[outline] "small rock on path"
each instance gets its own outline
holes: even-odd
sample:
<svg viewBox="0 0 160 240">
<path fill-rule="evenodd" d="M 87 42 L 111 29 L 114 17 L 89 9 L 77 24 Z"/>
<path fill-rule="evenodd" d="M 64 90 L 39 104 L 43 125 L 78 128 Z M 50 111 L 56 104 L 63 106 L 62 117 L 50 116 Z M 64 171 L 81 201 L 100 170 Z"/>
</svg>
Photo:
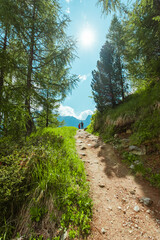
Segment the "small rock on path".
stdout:
<svg viewBox="0 0 160 240">
<path fill-rule="evenodd" d="M 104 144 L 98 137 L 88 133 L 83 130 L 79 130 L 76 135 L 77 149 L 78 154 L 79 154 L 84 162 L 86 173 L 90 186 L 90 195 L 93 200 L 93 217 L 91 225 L 91 233 L 87 239 L 90 240 L 143 240 L 149 239 L 156 240 L 160 240 L 160 191 L 157 189 L 150 186 L 149 183 L 141 178 L 135 178 L 127 167 L 122 164 L 118 156 L 113 148 L 110 144 Z M 81 146 L 79 146 L 79 139 L 83 140 L 83 145 L 86 149 L 83 150 L 84 156 L 82 154 Z M 145 204 L 144 199 L 150 202 L 149 206 Z M 99 146 L 95 149 L 95 141 Z"/>
</svg>

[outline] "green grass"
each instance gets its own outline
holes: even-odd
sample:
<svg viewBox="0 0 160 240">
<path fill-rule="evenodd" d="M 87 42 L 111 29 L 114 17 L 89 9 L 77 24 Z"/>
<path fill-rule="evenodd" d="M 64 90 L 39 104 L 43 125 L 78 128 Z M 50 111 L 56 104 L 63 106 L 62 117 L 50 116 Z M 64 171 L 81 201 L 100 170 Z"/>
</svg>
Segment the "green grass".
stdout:
<svg viewBox="0 0 160 240">
<path fill-rule="evenodd" d="M 153 173 L 151 168 L 147 168 L 144 166 L 142 157 L 138 156 L 128 152 L 123 152 L 122 157 L 123 158 L 122 162 L 123 162 L 129 166 L 131 166 L 131 165 L 135 167 L 132 167 L 132 171 L 135 175 L 139 175 L 144 177 L 144 178 L 150 182 L 150 184 L 156 187 L 160 188 L 160 173 Z"/>
<path fill-rule="evenodd" d="M 98 132 L 102 136 L 105 141 L 109 141 L 113 139 L 115 133 L 124 132 L 128 127 L 132 129 L 133 135 L 131 138 L 131 143 L 139 145 L 146 141 L 152 139 L 156 137 L 160 134 L 160 110 L 158 105 L 160 102 L 160 94 L 159 96 L 160 88 L 160 84 L 156 83 L 148 87 L 144 90 L 135 93 L 127 97 L 125 101 L 114 108 L 115 109 L 108 108 L 102 113 L 96 112 L 92 118 L 92 122 L 88 128 L 90 133 Z"/>
<path fill-rule="evenodd" d="M 93 115 L 91 123 L 88 128 L 90 133 L 98 133 L 102 137 L 105 142 L 111 142 L 117 146 L 117 150 L 121 153 L 124 151 L 123 146 L 117 142 L 121 142 L 121 138 L 125 138 L 129 137 L 129 144 L 131 145 L 142 146 L 140 145 L 147 146 L 154 144 L 157 150 L 156 155 L 159 150 L 159 146 L 160 126 L 160 82 L 155 83 L 153 82 L 150 86 L 127 97 L 124 102 L 123 102 L 112 109 L 107 107 L 103 113 L 97 112 Z M 157 187 L 160 187 L 160 174 L 158 168 L 156 173 L 152 171 L 155 171 L 149 163 L 150 168 L 145 168 L 143 162 L 139 157 L 129 152 L 125 152 L 122 156 L 123 158 L 123 162 L 127 163 L 127 165 L 134 165 L 132 172 L 140 175 L 147 179 L 151 184 Z M 131 129 L 130 136 L 126 134 L 126 130 Z M 135 164 L 136 161 L 140 161 L 139 164 Z"/>
<path fill-rule="evenodd" d="M 10 239 L 14 231 L 18 231 L 15 225 L 15 220 L 20 224 L 22 216 L 21 217 L 20 211 L 26 207 L 24 214 L 30 217 L 26 224 L 28 229 L 25 234 L 26 239 L 33 239 L 39 239 L 40 236 L 36 235 L 36 229 L 39 224 L 40 227 L 42 222 L 47 220 L 51 226 L 56 224 L 56 229 L 55 234 L 52 238 L 58 237 L 63 231 L 68 230 L 71 240 L 73 237 L 84 236 L 90 232 L 90 224 L 92 213 L 92 202 L 88 195 L 89 190 L 88 183 L 87 185 L 83 161 L 79 159 L 76 152 L 74 134 L 75 136 L 77 128 L 69 127 L 64 127 L 60 128 L 46 128 L 35 133 L 30 136 L 27 141 L 19 146 L 15 144 L 15 148 L 10 149 L 8 144 L 8 151 L 2 150 L 1 155 L 0 164 L 0 194 L 2 197 L 0 200 L 0 210 L 1 214 L 0 219 L 0 237 L 4 240 Z M 50 205 L 46 203 L 50 201 Z M 34 227 L 28 227 L 33 225 Z"/>
<path fill-rule="evenodd" d="M 160 132 L 160 111 L 158 110 L 155 111 L 150 113 L 148 112 L 145 117 L 141 117 L 135 122 L 134 127 L 133 126 L 134 131 L 133 135 L 131 137 L 132 143 L 134 143 L 138 145 L 145 142 L 145 141 L 153 139 L 159 136 Z"/>
</svg>

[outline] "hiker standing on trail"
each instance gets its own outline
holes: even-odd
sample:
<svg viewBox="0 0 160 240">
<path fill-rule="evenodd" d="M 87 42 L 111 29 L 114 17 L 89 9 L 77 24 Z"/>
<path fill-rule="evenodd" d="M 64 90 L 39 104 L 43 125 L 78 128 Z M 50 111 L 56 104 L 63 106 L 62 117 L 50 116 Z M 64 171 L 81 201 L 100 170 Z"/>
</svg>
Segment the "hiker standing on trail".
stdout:
<svg viewBox="0 0 160 240">
<path fill-rule="evenodd" d="M 83 129 L 84 124 L 85 123 L 81 122 L 81 128 Z"/>
<path fill-rule="evenodd" d="M 78 128 L 80 129 L 81 124 L 79 122 Z"/>
</svg>

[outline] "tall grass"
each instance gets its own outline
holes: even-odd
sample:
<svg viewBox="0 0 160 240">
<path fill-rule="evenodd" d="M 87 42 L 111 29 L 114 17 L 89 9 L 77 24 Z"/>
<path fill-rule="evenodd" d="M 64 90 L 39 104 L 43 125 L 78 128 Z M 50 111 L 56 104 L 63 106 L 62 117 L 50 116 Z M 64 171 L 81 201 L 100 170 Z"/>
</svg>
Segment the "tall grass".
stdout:
<svg viewBox="0 0 160 240">
<path fill-rule="evenodd" d="M 58 239 L 68 229 L 70 238 L 79 237 L 89 233 L 90 229 L 91 212 L 92 203 L 88 195 L 89 188 L 86 179 L 83 162 L 78 157 L 76 152 L 74 135 L 76 134 L 76 128 L 68 127 L 61 128 L 46 128 L 35 133 L 30 136 L 20 149 L 17 145 L 17 150 L 9 151 L 10 155 L 1 156 L 1 168 L 0 177 L 3 181 L 0 185 L 0 189 L 2 196 L 2 200 L 0 200 L 1 211 L 0 222 L 0 236 L 6 240 L 17 234 L 22 235 L 27 239 L 34 237 L 38 239 L 39 235 L 38 232 L 42 232 L 43 239 Z M 43 228 L 46 223 L 48 227 L 43 235 Z M 27 221 L 21 221 L 25 215 Z M 6 232 L 6 226 L 9 229 Z M 14 174 L 11 176 L 11 171 Z M 17 223 L 15 225 L 15 218 Z"/>
<path fill-rule="evenodd" d="M 101 114 L 97 112 L 93 117 L 90 125 L 88 129 L 91 132 L 98 132 L 106 141 L 110 141 L 116 133 L 123 132 L 128 128 L 132 129 L 133 134 L 131 138 L 132 143 L 139 145 L 143 143 L 147 140 L 157 137 L 160 133 L 160 123 L 159 119 L 160 113 L 160 94 L 159 96 L 160 88 L 160 84 L 155 82 L 152 86 L 148 86 L 144 91 L 144 89 L 131 95 L 126 98 L 124 102 L 112 109 L 108 108 Z"/>
</svg>

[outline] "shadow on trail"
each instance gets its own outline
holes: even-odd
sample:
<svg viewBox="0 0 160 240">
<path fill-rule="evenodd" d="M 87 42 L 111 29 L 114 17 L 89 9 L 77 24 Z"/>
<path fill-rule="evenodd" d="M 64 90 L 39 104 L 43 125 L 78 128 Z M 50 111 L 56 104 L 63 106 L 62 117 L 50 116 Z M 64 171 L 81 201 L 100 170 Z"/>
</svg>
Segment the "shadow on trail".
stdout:
<svg viewBox="0 0 160 240">
<path fill-rule="evenodd" d="M 124 178 L 125 176 L 129 174 L 129 172 L 126 166 L 120 162 L 118 155 L 116 154 L 114 149 L 113 148 L 110 144 L 105 144 L 105 147 L 99 151 L 98 156 L 99 157 L 101 157 L 101 162 L 104 162 L 106 164 L 105 168 L 105 172 L 108 177 L 111 178 L 116 176 L 116 177 L 120 178 Z"/>
<path fill-rule="evenodd" d="M 116 153 L 115 149 L 109 144 L 105 144 L 105 146 L 99 150 L 98 155 L 101 159 L 100 161 L 104 163 L 105 163 L 105 167 L 104 171 L 108 178 L 110 178 L 110 179 L 115 177 L 120 178 L 125 178 L 128 176 L 134 176 L 134 180 L 139 186 L 141 191 L 143 192 L 143 196 L 139 196 L 142 197 L 147 197 L 151 199 L 152 199 L 153 203 L 151 206 L 147 206 L 146 208 L 150 209 L 152 214 L 150 216 L 157 222 L 159 219 L 159 228 L 160 226 L 160 189 L 154 187 L 150 185 L 150 183 L 142 177 L 135 176 L 131 173 L 131 171 L 125 164 L 121 162 L 121 158 L 118 153 Z M 132 189 L 128 189 L 129 192 Z"/>
</svg>

